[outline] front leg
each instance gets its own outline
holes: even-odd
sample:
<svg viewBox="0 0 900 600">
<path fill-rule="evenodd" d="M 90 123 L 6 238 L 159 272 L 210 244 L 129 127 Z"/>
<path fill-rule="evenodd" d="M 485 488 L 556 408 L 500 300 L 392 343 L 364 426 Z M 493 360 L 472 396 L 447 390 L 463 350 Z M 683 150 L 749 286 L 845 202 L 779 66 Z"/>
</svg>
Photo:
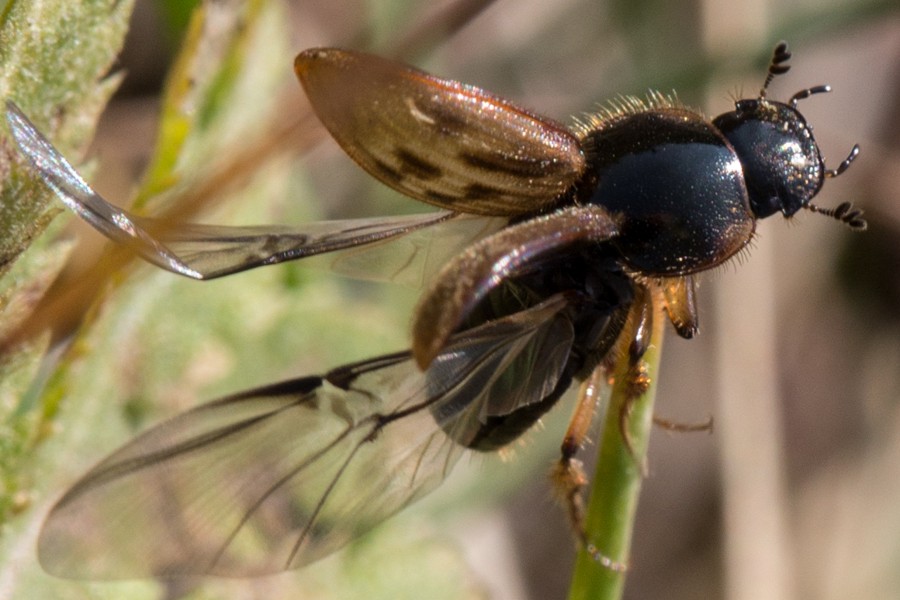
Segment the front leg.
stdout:
<svg viewBox="0 0 900 600">
<path fill-rule="evenodd" d="M 651 345 L 651 333 L 654 329 L 654 314 L 657 310 L 659 294 L 640 284 L 636 291 L 636 297 L 629 311 L 628 322 L 613 351 L 613 355 L 620 368 L 614 368 L 602 363 L 596 367 L 580 388 L 577 405 L 561 447 L 561 456 L 551 475 L 558 498 L 565 506 L 570 523 L 580 546 L 596 561 L 612 571 L 624 571 L 627 565 L 604 554 L 593 544 L 586 533 L 583 491 L 588 481 L 583 471 L 581 461 L 574 457 L 585 442 L 599 399 L 600 390 L 607 381 L 607 373 L 614 371 L 624 374 L 624 380 L 617 387 L 620 391 L 621 401 L 618 405 L 618 413 L 612 417 L 618 421 L 618 432 L 630 458 L 640 464 L 629 430 L 629 419 L 635 404 L 647 391 L 651 383 L 643 357 Z"/>
</svg>

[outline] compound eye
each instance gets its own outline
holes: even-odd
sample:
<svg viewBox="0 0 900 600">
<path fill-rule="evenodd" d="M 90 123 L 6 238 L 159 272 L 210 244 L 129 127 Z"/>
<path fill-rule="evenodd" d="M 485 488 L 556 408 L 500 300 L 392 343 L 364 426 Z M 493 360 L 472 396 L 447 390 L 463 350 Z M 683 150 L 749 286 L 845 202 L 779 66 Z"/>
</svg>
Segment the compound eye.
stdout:
<svg viewBox="0 0 900 600">
<path fill-rule="evenodd" d="M 780 211 L 784 214 L 784 207 L 779 197 L 775 196 L 770 196 L 766 198 L 751 199 L 751 210 L 757 218 L 764 218 Z M 786 214 L 785 214 L 785 216 L 791 216 Z"/>
<path fill-rule="evenodd" d="M 738 118 L 746 117 L 750 116 L 756 112 L 759 106 L 759 100 L 755 99 L 740 99 L 735 104 L 736 111 L 735 112 Z"/>
</svg>

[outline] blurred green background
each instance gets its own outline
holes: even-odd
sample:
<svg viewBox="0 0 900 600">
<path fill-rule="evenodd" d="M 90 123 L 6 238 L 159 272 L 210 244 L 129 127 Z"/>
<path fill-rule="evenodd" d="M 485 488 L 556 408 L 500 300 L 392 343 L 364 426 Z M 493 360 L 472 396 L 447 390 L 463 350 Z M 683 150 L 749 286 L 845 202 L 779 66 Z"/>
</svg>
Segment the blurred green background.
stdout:
<svg viewBox="0 0 900 600">
<path fill-rule="evenodd" d="M 116 203 L 217 223 L 282 223 L 400 213 L 420 208 L 368 178 L 328 140 L 310 114 L 292 72 L 293 55 L 308 46 L 329 45 L 372 50 L 487 89 L 564 122 L 619 94 L 677 90 L 682 101 L 713 115 L 729 110 L 734 96 L 757 94 L 774 41 L 787 39 L 794 53 L 791 73 L 775 81 L 769 95 L 780 100 L 810 85 L 830 83 L 835 92 L 803 101 L 802 109 L 832 167 L 858 142 L 863 152 L 846 174 L 828 182 L 816 202 L 830 207 L 848 199 L 866 209 L 870 230 L 858 235 L 812 213 L 760 222 L 752 251 L 701 280 L 701 336 L 689 342 L 667 336 L 657 408 L 660 416 L 686 422 L 715 418 L 713 434 L 654 434 L 636 530 L 626 598 L 900 598 L 900 201 L 900 6 L 890 1 L 680 2 L 325 0 L 295 2 L 211 1 L 201 27 L 186 2 L 136 1 L 121 55 L 115 50 L 132 8 L 130 2 L 32 3 L 7 0 L 0 11 L 0 97 L 13 98 L 75 159 L 83 153 L 98 190 Z M 348 280 L 299 264 L 286 264 L 208 283 L 189 282 L 148 267 L 109 259 L 98 236 L 61 215 L 38 237 L 58 208 L 41 186 L 19 174 L 4 124 L 0 129 L 0 226 L 0 331 L 14 331 L 45 293 L 52 307 L 37 309 L 56 334 L 31 336 L 0 362 L 0 598 L 497 598 L 531 600 L 565 597 L 574 555 L 570 532 L 545 480 L 572 403 L 561 402 L 541 431 L 529 432 L 512 457 L 469 460 L 443 488 L 345 551 L 302 571 L 258 580 L 109 583 L 68 582 L 43 574 L 33 554 L 37 530 L 53 499 L 84 470 L 144 426 L 221 394 L 403 348 L 417 290 Z M 110 72 L 123 79 L 104 112 L 102 103 L 114 87 Z M 160 101 L 164 80 L 170 73 L 168 103 Z"/>
</svg>

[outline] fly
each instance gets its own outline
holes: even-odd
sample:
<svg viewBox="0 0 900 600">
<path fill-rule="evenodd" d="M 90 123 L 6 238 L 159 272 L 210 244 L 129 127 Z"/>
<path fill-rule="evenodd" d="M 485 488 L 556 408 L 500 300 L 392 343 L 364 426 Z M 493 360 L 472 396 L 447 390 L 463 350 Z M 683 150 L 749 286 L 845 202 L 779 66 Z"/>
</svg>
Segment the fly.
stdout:
<svg viewBox="0 0 900 600">
<path fill-rule="evenodd" d="M 47 572 L 76 579 L 196 575 L 254 576 L 296 568 L 329 554 L 439 485 L 464 452 L 499 450 L 531 427 L 575 381 L 597 382 L 613 360 L 641 361 L 654 296 L 661 298 L 678 335 L 690 339 L 698 329 L 693 276 L 724 263 L 748 245 L 759 219 L 778 213 L 788 219 L 802 209 L 825 214 L 859 231 L 867 227 L 860 212 L 848 203 L 826 210 L 811 203 L 826 179 L 843 173 L 858 153 L 857 145 L 837 168 L 828 169 L 797 103 L 831 88 L 816 85 L 781 103 L 766 97 L 771 79 L 788 71 L 790 54 L 784 42 L 776 47 L 760 95 L 737 101 L 733 110 L 711 120 L 666 95 L 651 93 L 645 100 L 626 96 L 570 129 L 480 89 L 357 51 L 320 48 L 303 51 L 294 68 L 318 117 L 345 152 L 374 177 L 403 194 L 442 210 L 425 215 L 337 221 L 293 227 L 160 226 L 154 219 L 133 215 L 101 199 L 12 102 L 7 102 L 7 120 L 20 149 L 45 182 L 68 207 L 113 241 L 129 246 L 149 262 L 185 277 L 209 279 L 316 254 L 375 246 L 422 230 L 480 217 L 497 221 L 442 267 L 423 294 L 413 320 L 411 349 L 237 394 L 192 409 L 146 431 L 96 465 L 62 496 L 46 519 L 39 541 L 39 558 Z M 564 443 L 561 464 L 570 466 L 581 439 Z M 638 322 L 633 339 L 619 340 L 629 314 Z M 583 385 L 581 402 L 590 402 L 597 389 Z"/>
</svg>

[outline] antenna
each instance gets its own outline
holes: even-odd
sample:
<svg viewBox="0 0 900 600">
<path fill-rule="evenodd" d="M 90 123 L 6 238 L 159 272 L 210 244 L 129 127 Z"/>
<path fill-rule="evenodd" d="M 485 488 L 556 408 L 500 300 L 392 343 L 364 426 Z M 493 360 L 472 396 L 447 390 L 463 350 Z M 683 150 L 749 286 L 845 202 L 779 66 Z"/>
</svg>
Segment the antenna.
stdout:
<svg viewBox="0 0 900 600">
<path fill-rule="evenodd" d="M 799 91 L 792 96 L 789 102 L 791 107 L 795 109 L 797 108 L 797 104 L 800 100 L 805 99 L 814 94 L 824 93 L 828 93 L 832 91 L 830 85 L 820 85 L 814 87 Z"/>
<path fill-rule="evenodd" d="M 819 207 L 811 203 L 806 204 L 805 208 L 813 212 L 832 218 L 841 222 L 848 226 L 851 230 L 858 231 L 865 231 L 867 228 L 867 222 L 862 216 L 864 212 L 860 209 L 856 208 L 849 202 L 844 202 L 834 208 L 828 209 Z"/>
<path fill-rule="evenodd" d="M 792 56 L 786 41 L 781 41 L 776 45 L 769 63 L 768 72 L 765 81 L 760 91 L 760 99 L 765 98 L 767 89 L 775 76 L 782 75 L 789 71 L 790 65 L 786 64 Z"/>
<path fill-rule="evenodd" d="M 838 176 L 846 170 L 857 156 L 860 150 L 858 143 L 854 145 L 846 159 L 840 163 L 836 169 L 827 169 L 825 172 L 825 176 L 831 178 Z"/>
</svg>

